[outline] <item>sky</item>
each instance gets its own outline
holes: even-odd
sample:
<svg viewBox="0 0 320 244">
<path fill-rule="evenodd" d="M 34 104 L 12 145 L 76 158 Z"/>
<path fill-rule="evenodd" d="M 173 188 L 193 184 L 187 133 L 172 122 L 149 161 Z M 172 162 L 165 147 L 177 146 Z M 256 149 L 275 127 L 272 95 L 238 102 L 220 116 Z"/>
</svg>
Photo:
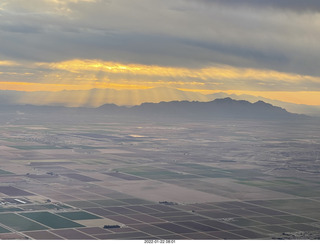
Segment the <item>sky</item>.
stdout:
<svg viewBox="0 0 320 244">
<path fill-rule="evenodd" d="M 208 94 L 219 92 L 254 95 L 299 104 L 320 105 L 320 44 L 320 0 L 118 0 L 1 0 L 0 5 L 0 90 L 27 91 L 49 91 L 102 89 L 135 90 L 163 87 Z"/>
</svg>

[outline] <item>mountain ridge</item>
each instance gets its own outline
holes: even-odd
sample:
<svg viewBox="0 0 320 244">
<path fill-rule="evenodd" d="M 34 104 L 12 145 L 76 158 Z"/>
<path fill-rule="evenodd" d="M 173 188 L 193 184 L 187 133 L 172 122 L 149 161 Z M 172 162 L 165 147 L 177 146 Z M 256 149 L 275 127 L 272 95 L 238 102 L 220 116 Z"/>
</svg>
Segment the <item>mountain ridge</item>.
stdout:
<svg viewBox="0 0 320 244">
<path fill-rule="evenodd" d="M 23 105 L 0 105 L 0 112 L 4 112 L 13 114 L 16 113 L 21 115 L 28 114 L 47 114 L 51 113 L 52 115 L 70 117 L 71 121 L 71 115 L 76 116 L 83 116 L 87 115 L 88 117 L 103 116 L 124 116 L 152 118 L 174 118 L 197 119 L 262 119 L 266 120 L 289 119 L 307 118 L 308 116 L 301 114 L 290 113 L 285 109 L 265 102 L 261 100 L 253 103 L 245 100 L 236 100 L 229 97 L 224 98 L 219 98 L 208 102 L 194 101 L 164 101 L 157 103 L 142 103 L 142 104 L 130 107 L 124 106 L 119 106 L 115 104 L 108 103 L 96 108 L 75 107 L 53 106 Z"/>
<path fill-rule="evenodd" d="M 260 119 L 278 119 L 301 118 L 306 118 L 306 115 L 291 113 L 280 107 L 274 106 L 263 101 L 258 101 L 254 103 L 251 103 L 245 100 L 235 100 L 228 97 L 227 98 L 217 99 L 208 102 L 190 101 L 175 101 L 155 103 L 142 103 L 141 105 L 137 105 L 130 108 L 121 107 L 110 104 L 106 104 L 97 108 L 101 111 L 111 111 L 118 112 L 121 110 L 130 114 L 135 114 L 143 116 L 163 117 L 166 116 L 186 118 L 227 118 Z"/>
<path fill-rule="evenodd" d="M 90 107 L 94 108 L 102 106 L 104 104 L 115 104 L 119 106 L 127 106 L 131 107 L 145 103 L 158 103 L 164 101 L 194 101 L 207 102 L 219 98 L 229 97 L 236 100 L 246 100 L 250 102 L 255 102 L 262 100 L 275 106 L 279 106 L 284 108 L 288 111 L 294 113 L 300 113 L 320 117 L 320 106 L 316 106 L 290 103 L 266 98 L 259 96 L 255 96 L 244 94 L 239 95 L 226 93 L 222 92 L 209 94 L 204 94 L 194 91 L 185 91 L 174 88 L 162 87 L 156 87 L 154 88 L 135 90 L 119 90 L 107 88 L 103 89 L 94 88 L 90 90 L 68 90 L 52 92 L 40 91 L 29 92 L 21 91 L 0 90 L 0 104 L 14 105 L 15 104 L 46 105 L 72 107 Z"/>
</svg>

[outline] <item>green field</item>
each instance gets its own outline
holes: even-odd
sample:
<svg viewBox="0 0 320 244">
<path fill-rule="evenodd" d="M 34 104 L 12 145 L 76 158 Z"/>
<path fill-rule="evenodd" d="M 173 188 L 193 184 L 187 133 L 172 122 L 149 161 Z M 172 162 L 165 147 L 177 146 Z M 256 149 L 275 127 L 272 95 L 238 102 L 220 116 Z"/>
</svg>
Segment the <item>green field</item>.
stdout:
<svg viewBox="0 0 320 244">
<path fill-rule="evenodd" d="M 0 169 L 0 175 L 7 174 L 13 174 L 13 173 Z"/>
<path fill-rule="evenodd" d="M 160 169 L 151 167 L 142 168 L 140 167 L 137 167 L 133 168 L 126 168 L 120 169 L 117 171 L 141 177 L 155 180 L 164 179 L 177 179 L 194 178 L 198 178 L 200 177 L 195 175 L 189 174 L 182 174 L 170 171 L 164 169 Z"/>
<path fill-rule="evenodd" d="M 24 210 L 19 208 L 13 207 L 8 207 L 6 208 L 0 207 L 0 212 L 11 212 L 24 211 Z"/>
<path fill-rule="evenodd" d="M 48 229 L 48 228 L 35 222 L 18 215 L 13 213 L 8 213 L 4 214 L 0 214 L 0 223 L 18 231 L 26 231 L 39 230 L 43 230 Z"/>
<path fill-rule="evenodd" d="M 29 213 L 21 213 L 21 215 L 36 221 L 40 223 L 55 229 L 64 228 L 84 227 L 84 226 L 64 218 L 48 212 L 31 212 Z"/>
<path fill-rule="evenodd" d="M 96 219 L 101 219 L 101 217 L 94 215 L 83 211 L 80 211 L 76 212 L 65 212 L 57 214 L 63 217 L 67 218 L 71 220 L 79 220 Z"/>
<path fill-rule="evenodd" d="M 60 205 L 50 204 L 37 204 L 33 205 L 28 205 L 22 206 L 20 207 L 26 210 L 32 211 L 47 210 L 55 210 L 66 209 L 70 209 L 71 207 L 65 205 L 59 204 Z M 19 211 L 18 209 L 17 211 Z"/>
<path fill-rule="evenodd" d="M 10 231 L 0 226 L 0 233 L 9 233 Z"/>
<path fill-rule="evenodd" d="M 10 146 L 10 147 L 21 150 L 41 150 L 54 149 L 58 149 L 58 147 L 49 145 L 29 145 L 31 146 L 24 145 L 20 145 L 22 146 L 16 145 L 18 146 Z"/>
<path fill-rule="evenodd" d="M 205 177 L 216 178 L 225 178 L 232 177 L 232 175 L 230 171 L 229 170 L 225 170 L 220 168 L 212 167 L 200 164 L 180 164 L 177 166 L 181 166 L 183 167 L 182 171 L 188 173 L 198 175 Z"/>
</svg>

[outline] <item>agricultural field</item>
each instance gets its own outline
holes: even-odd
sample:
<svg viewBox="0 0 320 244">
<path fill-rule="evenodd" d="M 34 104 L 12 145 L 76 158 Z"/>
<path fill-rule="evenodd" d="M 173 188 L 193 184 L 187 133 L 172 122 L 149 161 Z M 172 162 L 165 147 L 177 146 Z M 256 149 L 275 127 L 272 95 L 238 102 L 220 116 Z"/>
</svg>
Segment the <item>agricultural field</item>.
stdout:
<svg viewBox="0 0 320 244">
<path fill-rule="evenodd" d="M 320 232 L 320 163 L 320 132 L 315 124 L 305 125 L 292 122 L 289 126 L 283 122 L 247 121 L 191 121 L 187 122 L 142 120 L 131 122 L 106 117 L 100 121 L 69 123 L 60 122 L 20 120 L 0 125 L 0 239 L 94 239 L 98 240 L 117 239 L 187 239 L 267 239 L 316 239 Z"/>
</svg>

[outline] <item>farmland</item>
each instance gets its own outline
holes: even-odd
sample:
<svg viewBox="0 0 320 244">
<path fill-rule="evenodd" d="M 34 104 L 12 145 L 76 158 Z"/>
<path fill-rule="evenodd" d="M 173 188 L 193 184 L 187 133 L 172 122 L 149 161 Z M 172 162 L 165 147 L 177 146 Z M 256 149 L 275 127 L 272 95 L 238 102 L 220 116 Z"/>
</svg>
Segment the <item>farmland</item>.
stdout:
<svg viewBox="0 0 320 244">
<path fill-rule="evenodd" d="M 98 121 L 79 121 L 75 123 L 67 123 L 38 120 L 21 120 L 0 125 L 0 155 L 0 239 L 213 239 L 276 239 L 291 236 L 298 232 L 316 236 L 320 229 L 319 165 L 320 155 L 320 135 L 315 124 L 305 126 L 293 122 L 288 126 L 282 122 L 244 121 L 191 121 L 187 122 L 142 120 L 131 122 L 108 117 Z M 103 228 L 108 225 L 117 225 L 121 228 Z"/>
</svg>

